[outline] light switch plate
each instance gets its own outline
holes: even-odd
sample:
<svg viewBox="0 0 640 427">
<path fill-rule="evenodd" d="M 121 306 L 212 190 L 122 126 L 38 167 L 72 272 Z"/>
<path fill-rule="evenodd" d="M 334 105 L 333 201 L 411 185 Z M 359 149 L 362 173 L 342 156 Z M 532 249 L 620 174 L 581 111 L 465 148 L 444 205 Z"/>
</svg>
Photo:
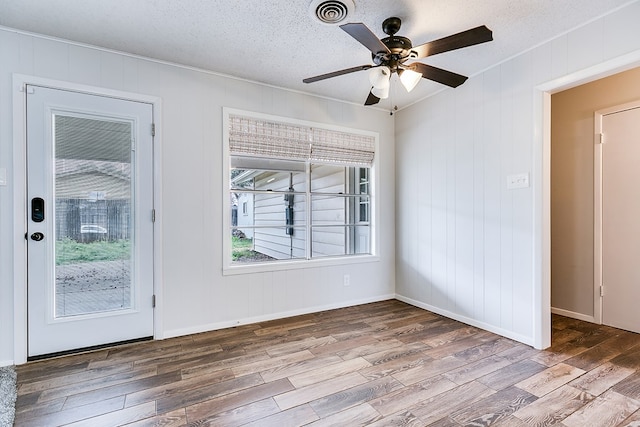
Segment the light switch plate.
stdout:
<svg viewBox="0 0 640 427">
<path fill-rule="evenodd" d="M 525 188 L 529 187 L 529 173 L 522 173 L 520 174 L 516 174 L 507 176 L 507 189 Z"/>
</svg>

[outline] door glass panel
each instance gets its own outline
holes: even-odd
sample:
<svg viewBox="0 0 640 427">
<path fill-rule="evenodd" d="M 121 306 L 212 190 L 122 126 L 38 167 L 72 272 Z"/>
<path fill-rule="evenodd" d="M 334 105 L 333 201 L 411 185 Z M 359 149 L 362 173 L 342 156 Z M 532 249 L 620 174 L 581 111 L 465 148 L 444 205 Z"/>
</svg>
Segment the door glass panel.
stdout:
<svg viewBox="0 0 640 427">
<path fill-rule="evenodd" d="M 55 197 L 55 318 L 127 309 L 132 307 L 132 202 L 132 123 L 105 118 L 92 118 L 55 114 L 53 122 L 55 173 L 54 181 Z"/>
</svg>

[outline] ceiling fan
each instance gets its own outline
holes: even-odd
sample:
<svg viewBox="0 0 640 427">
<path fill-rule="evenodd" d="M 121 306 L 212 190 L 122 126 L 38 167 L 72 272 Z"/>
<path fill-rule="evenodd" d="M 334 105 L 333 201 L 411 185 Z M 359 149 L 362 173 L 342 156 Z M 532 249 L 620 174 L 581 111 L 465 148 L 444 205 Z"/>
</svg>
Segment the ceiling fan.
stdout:
<svg viewBox="0 0 640 427">
<path fill-rule="evenodd" d="M 404 87 L 410 92 L 423 77 L 454 88 L 465 82 L 467 77 L 459 74 L 419 62 L 406 63 L 411 60 L 416 60 L 441 53 L 486 42 L 493 40 L 492 31 L 485 26 L 480 26 L 414 47 L 410 39 L 395 35 L 401 27 L 401 18 L 391 17 L 384 20 L 382 24 L 383 32 L 389 36 L 380 40 L 364 23 L 349 23 L 339 26 L 346 32 L 371 51 L 373 63 L 354 67 L 303 79 L 303 83 L 310 83 L 358 71 L 370 69 L 369 78 L 372 88 L 366 100 L 364 105 L 372 105 L 388 97 L 391 74 L 397 73 Z"/>
</svg>

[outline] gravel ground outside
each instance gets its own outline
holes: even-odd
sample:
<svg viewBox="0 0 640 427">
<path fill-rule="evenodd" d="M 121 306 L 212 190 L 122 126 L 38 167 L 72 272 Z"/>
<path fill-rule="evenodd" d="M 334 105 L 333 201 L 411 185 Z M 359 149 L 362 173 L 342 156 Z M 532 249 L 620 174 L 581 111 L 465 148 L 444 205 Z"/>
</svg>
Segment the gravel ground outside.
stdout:
<svg viewBox="0 0 640 427">
<path fill-rule="evenodd" d="M 97 312 L 118 310 L 129 308 L 131 304 L 131 287 L 130 264 L 129 260 L 120 260 L 118 261 L 106 261 L 69 264 L 56 266 L 56 316 L 67 316 Z"/>
<path fill-rule="evenodd" d="M 129 260 L 86 262 L 56 266 L 56 316 L 62 317 L 90 313 L 117 310 L 131 308 L 131 285 L 130 264 Z M 235 261 L 239 263 L 263 262 L 275 259 L 255 251 L 250 251 Z"/>
</svg>

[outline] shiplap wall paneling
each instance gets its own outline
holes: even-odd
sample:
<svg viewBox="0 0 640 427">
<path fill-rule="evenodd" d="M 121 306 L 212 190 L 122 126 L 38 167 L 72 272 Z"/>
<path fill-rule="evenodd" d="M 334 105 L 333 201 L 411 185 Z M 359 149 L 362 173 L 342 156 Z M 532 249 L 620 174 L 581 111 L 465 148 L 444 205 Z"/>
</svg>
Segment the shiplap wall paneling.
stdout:
<svg viewBox="0 0 640 427">
<path fill-rule="evenodd" d="M 422 301 L 430 299 L 433 291 L 432 261 L 433 223 L 432 209 L 433 181 L 430 162 L 433 145 L 433 138 L 430 130 L 427 126 L 423 126 L 418 119 L 419 124 L 414 131 L 421 136 L 415 140 L 415 148 L 417 155 L 410 155 L 403 158 L 404 162 L 398 165 L 397 170 L 403 170 L 407 167 L 415 172 L 413 179 L 413 185 L 406 197 L 398 206 L 412 216 L 414 234 L 412 242 L 416 247 L 410 252 L 413 257 L 411 262 L 415 267 L 417 279 L 410 284 L 415 288 L 411 291 Z"/>
<path fill-rule="evenodd" d="M 551 56 L 550 61 L 552 68 L 552 73 L 551 78 L 557 78 L 567 74 L 569 69 L 568 60 L 569 59 L 567 54 L 568 46 L 567 36 L 563 35 L 555 39 L 550 42 L 551 48 Z M 548 61 L 550 59 L 544 58 Z"/>
<path fill-rule="evenodd" d="M 446 100 L 439 110 L 432 111 L 432 116 L 428 119 L 434 123 L 432 138 L 432 151 L 433 159 L 431 163 L 432 182 L 431 205 L 433 210 L 432 217 L 432 247 L 433 247 L 431 300 L 437 306 L 449 309 L 449 296 L 448 287 L 450 283 L 447 274 L 451 263 L 448 258 L 449 242 L 447 236 L 449 229 L 447 222 L 449 213 L 448 198 L 447 194 L 452 184 L 447 179 L 450 162 L 447 156 L 450 139 L 447 134 L 452 131 L 450 126 L 454 123 L 447 122 L 450 113 L 448 104 L 451 100 Z M 417 240 L 422 236 L 415 236 Z"/>
<path fill-rule="evenodd" d="M 532 160 L 534 136 L 530 128 L 533 115 L 533 103 L 531 97 L 532 88 L 534 84 L 533 52 L 528 52 L 513 59 L 512 74 L 520 77 L 514 80 L 513 97 L 513 121 L 512 144 L 514 148 L 510 169 L 515 174 L 526 173 L 529 177 L 529 187 L 512 190 L 513 206 L 512 238 L 513 262 L 512 268 L 513 286 L 512 308 L 513 312 L 513 330 L 519 334 L 526 335 L 530 330 L 529 319 L 533 317 L 533 309 L 531 303 L 531 286 L 533 274 L 533 184 L 533 177 Z"/>
<path fill-rule="evenodd" d="M 600 19 L 578 28 L 567 35 L 567 58 L 568 68 L 572 70 L 584 69 L 591 66 L 602 62 L 604 56 L 603 35 L 604 20 Z"/>
<path fill-rule="evenodd" d="M 412 214 L 399 213 L 406 221 L 399 221 L 397 228 L 397 292 L 400 297 L 530 343 L 534 340 L 534 305 L 537 277 L 534 248 L 539 237 L 534 235 L 534 224 L 543 207 L 534 205 L 542 171 L 534 170 L 535 162 L 541 158 L 542 147 L 536 145 L 535 117 L 542 113 L 533 110 L 537 86 L 564 78 L 578 72 L 640 49 L 640 28 L 635 23 L 640 16 L 640 2 L 635 2 L 617 11 L 588 23 L 472 77 L 460 88 L 441 92 L 396 114 L 397 195 L 408 194 L 417 175 L 429 175 L 431 191 L 420 185 L 417 190 L 427 200 L 417 220 L 430 217 L 432 228 L 411 227 Z M 506 190 L 507 175 L 529 173 L 530 187 Z M 432 137 L 432 147 L 428 152 L 418 146 L 428 135 Z M 415 256 L 411 243 L 417 240 L 428 245 Z M 431 276 L 430 284 L 422 283 L 414 272 L 421 269 L 421 276 Z M 471 310 L 467 293 L 471 288 L 474 296 Z M 470 259 L 472 271 L 470 275 L 466 269 Z M 448 131 L 443 129 L 443 123 L 453 127 Z M 452 275 L 456 291 L 451 292 Z M 470 167 L 472 185 L 467 174 Z M 471 214 L 471 225 L 465 219 Z M 603 72 L 595 68 L 594 74 Z"/>
<path fill-rule="evenodd" d="M 31 53 L 34 65 L 33 70 L 35 74 L 41 75 L 46 73 L 49 78 L 66 81 L 69 77 L 69 45 L 61 42 L 44 39 L 33 38 L 33 48 Z"/>
<path fill-rule="evenodd" d="M 502 188 L 500 144 L 500 130 L 499 121 L 501 116 L 500 93 L 500 68 L 496 67 L 485 73 L 483 81 L 485 100 L 483 133 L 485 141 L 483 154 L 485 179 L 484 204 L 485 237 L 484 242 L 484 272 L 485 278 L 484 301 L 484 321 L 494 325 L 500 325 L 501 309 L 500 279 L 501 275 L 501 250 L 500 246 L 501 238 L 501 218 L 500 213 Z"/>
<path fill-rule="evenodd" d="M 603 59 L 608 59 L 615 58 L 634 51 L 639 48 L 640 33 L 640 28 L 637 24 L 640 13 L 640 2 L 635 2 L 628 6 L 602 18 L 604 24 L 602 36 L 603 41 L 601 45 Z"/>
<path fill-rule="evenodd" d="M 163 281 L 163 326 L 165 337 L 223 327 L 258 319 L 264 319 L 393 297 L 395 283 L 394 192 L 394 124 L 388 112 L 316 97 L 182 67 L 0 28 L 0 45 L 3 56 L 0 66 L 0 167 L 6 167 L 9 185 L 0 189 L 0 333 L 0 361 L 13 359 L 14 314 L 25 308 L 13 306 L 14 266 L 13 186 L 15 179 L 12 161 L 14 153 L 13 136 L 12 75 L 15 73 L 101 89 L 126 91 L 159 97 L 162 101 L 161 121 L 162 149 L 162 206 L 157 206 L 163 221 L 163 256 L 160 270 Z M 378 258 L 362 264 L 332 265 L 292 271 L 276 271 L 224 276 L 222 270 L 222 216 L 221 202 L 229 191 L 223 189 L 222 108 L 226 107 L 376 132 L 380 137 L 378 178 L 377 215 Z M 343 287 L 343 274 L 350 274 L 350 287 Z"/>
<path fill-rule="evenodd" d="M 102 56 L 103 52 L 88 49 L 78 46 L 68 46 L 68 53 L 69 72 L 68 79 L 72 81 L 81 82 L 87 85 L 100 86 L 103 75 L 102 70 Z M 116 75 L 123 76 L 122 70 L 115 69 L 115 67 L 111 66 L 111 72 Z"/>
<path fill-rule="evenodd" d="M 474 256 L 473 252 L 474 222 L 473 211 L 474 205 L 474 168 L 476 161 L 474 157 L 474 95 L 476 88 L 475 84 L 461 86 L 456 101 L 453 120 L 455 124 L 463 122 L 464 126 L 453 125 L 456 132 L 453 158 L 459 160 L 455 163 L 455 199 L 454 203 L 455 209 L 455 265 L 455 294 L 454 299 L 455 309 L 464 315 L 470 317 L 474 316 Z"/>
<path fill-rule="evenodd" d="M 446 306 L 448 310 L 455 311 L 458 303 L 458 297 L 456 294 L 456 236 L 457 232 L 456 223 L 456 217 L 457 213 L 456 202 L 457 189 L 456 182 L 456 173 L 458 166 L 456 159 L 456 149 L 458 130 L 456 119 L 457 108 L 456 107 L 456 98 L 454 97 L 445 101 L 444 115 L 439 125 L 442 135 L 447 135 L 439 141 L 443 147 L 446 168 L 444 177 L 446 184 L 444 187 L 445 192 L 444 197 L 446 209 L 446 215 L 444 219 L 443 227 L 446 233 L 444 237 L 445 241 L 446 252 L 444 253 L 446 262 Z"/>
<path fill-rule="evenodd" d="M 418 281 L 415 271 L 411 271 L 411 266 L 417 266 L 412 257 L 411 246 L 414 240 L 425 234 L 418 230 L 412 214 L 420 211 L 410 208 L 414 195 L 418 195 L 418 202 L 420 199 L 420 195 L 425 193 L 416 191 L 417 187 L 416 181 L 418 177 L 417 168 L 412 162 L 411 149 L 405 148 L 396 150 L 396 180 L 404 183 L 397 186 L 394 204 L 398 207 L 396 211 L 396 221 L 394 225 L 394 231 L 397 236 L 404 232 L 403 239 L 396 240 L 396 292 L 406 295 L 412 295 L 407 287 Z M 401 136 L 407 145 L 417 145 L 418 141 L 424 145 L 428 144 L 425 134 L 418 138 L 413 139 L 406 137 L 409 130 L 403 126 L 403 120 L 396 118 L 396 139 Z M 412 110 L 407 112 L 400 117 L 411 116 Z M 425 172 L 424 176 L 429 176 Z"/>
<path fill-rule="evenodd" d="M 0 363 L 9 365 L 13 360 L 13 329 L 14 321 L 13 304 L 14 300 L 13 277 L 4 272 L 13 272 L 14 253 L 13 246 L 13 240 L 15 236 L 13 224 L 13 192 L 9 190 L 13 184 L 12 178 L 14 171 L 12 162 L 13 154 L 12 144 L 2 143 L 2 141 L 12 141 L 12 119 L 13 114 L 12 97 L 12 86 L 7 83 L 11 78 L 7 77 L 6 82 L 0 84 L 0 117 L 7 119 L 0 120 L 0 167 L 5 168 L 7 176 L 7 186 L 0 188 L 0 235 L 4 237 L 0 243 Z M 2 59 L 0 63 L 0 75 L 5 76 L 9 75 L 10 70 L 26 70 L 27 68 L 23 63 L 24 57 L 20 55 L 21 49 L 20 37 L 16 34 L 7 32 L 0 32 L 0 52 L 2 52 Z"/>
<path fill-rule="evenodd" d="M 514 152 L 518 149 L 520 142 L 514 140 L 513 136 L 514 130 L 514 101 L 513 96 L 515 81 L 521 77 L 514 75 L 513 61 L 508 61 L 500 66 L 500 123 L 500 163 L 499 175 L 500 183 L 500 241 L 499 245 L 500 257 L 500 326 L 507 330 L 512 330 L 513 322 L 513 261 L 515 248 L 513 244 L 514 194 L 517 190 L 507 189 L 506 182 L 506 177 L 516 172 L 512 169 Z"/>
<path fill-rule="evenodd" d="M 485 168 L 484 153 L 486 142 L 484 124 L 486 120 L 484 108 L 484 80 L 481 76 L 468 82 L 472 89 L 471 102 L 471 107 L 473 114 L 471 124 L 473 131 L 473 209 L 471 213 L 473 224 L 472 250 L 473 254 L 473 312 L 469 317 L 477 319 L 484 319 L 485 308 L 484 299 L 485 277 L 485 264 L 484 260 L 485 248 L 485 226 L 484 222 L 485 208 L 484 204 L 485 182 Z"/>
</svg>

